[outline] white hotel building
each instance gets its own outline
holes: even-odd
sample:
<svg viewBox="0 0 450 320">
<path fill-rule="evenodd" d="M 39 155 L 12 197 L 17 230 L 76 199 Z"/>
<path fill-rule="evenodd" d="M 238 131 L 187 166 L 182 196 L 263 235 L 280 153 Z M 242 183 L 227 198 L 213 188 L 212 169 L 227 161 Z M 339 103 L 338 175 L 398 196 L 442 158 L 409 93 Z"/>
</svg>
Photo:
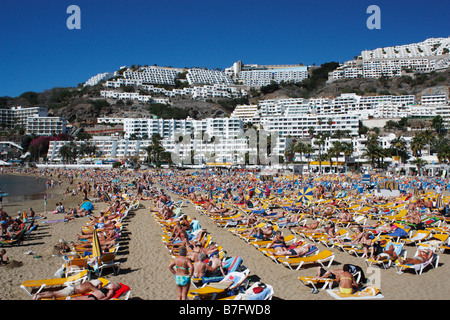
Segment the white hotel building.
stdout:
<svg viewBox="0 0 450 320">
<path fill-rule="evenodd" d="M 66 133 L 66 120 L 62 117 L 28 117 L 27 120 L 26 133 L 28 134 L 43 135 L 47 136 L 62 133 Z"/>
<path fill-rule="evenodd" d="M 297 66 L 299 67 L 283 68 L 277 69 L 255 70 L 244 70 L 239 72 L 239 78 L 245 86 L 257 87 L 269 85 L 272 82 L 280 83 L 283 82 L 300 82 L 308 77 L 308 71 L 306 66 Z"/>
<path fill-rule="evenodd" d="M 115 74 L 108 72 L 104 72 L 106 73 L 101 73 L 94 76 L 84 83 L 84 86 L 94 86 L 103 80 L 107 80 L 113 77 L 114 75 Z"/>
<path fill-rule="evenodd" d="M 179 73 L 183 72 L 183 69 L 170 68 L 151 66 L 149 67 L 141 67 L 137 70 L 133 72 L 130 68 L 122 73 L 125 79 L 141 82 L 141 84 L 164 84 L 173 85 L 175 84 L 175 80 Z"/>
<path fill-rule="evenodd" d="M 349 60 L 328 75 L 330 81 L 343 78 L 357 78 L 361 77 L 370 78 L 378 78 L 382 76 L 392 77 L 401 75 L 403 70 L 410 70 L 414 72 L 425 73 L 433 71 L 446 69 L 450 67 L 450 38 L 431 38 L 419 43 L 398 46 L 379 48 L 372 50 L 363 50 L 357 60 Z"/>
<path fill-rule="evenodd" d="M 186 78 L 189 84 L 190 85 L 209 84 L 226 85 L 230 86 L 233 85 L 233 81 L 225 72 L 217 70 L 202 69 L 198 68 L 189 69 Z"/>
</svg>

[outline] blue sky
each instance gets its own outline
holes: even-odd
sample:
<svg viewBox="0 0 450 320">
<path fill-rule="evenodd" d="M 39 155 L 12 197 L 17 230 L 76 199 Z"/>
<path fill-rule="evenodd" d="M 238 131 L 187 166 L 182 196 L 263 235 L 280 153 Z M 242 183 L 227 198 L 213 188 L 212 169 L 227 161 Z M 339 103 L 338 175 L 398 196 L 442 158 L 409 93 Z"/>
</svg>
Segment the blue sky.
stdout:
<svg viewBox="0 0 450 320">
<path fill-rule="evenodd" d="M 76 86 L 98 73 L 117 70 L 121 66 L 134 64 L 185 67 L 227 68 L 240 59 L 243 63 L 272 64 L 320 64 L 331 61 L 345 62 L 365 49 L 418 42 L 430 37 L 448 37 L 450 33 L 448 14 L 450 10 L 450 1 L 436 0 L 421 1 L 413 0 L 380 1 L 376 0 L 193 0 L 53 0 L 17 0 L 0 2 L 0 96 L 17 96 L 26 91 L 41 91 L 55 87 Z M 370 30 L 366 27 L 367 7 L 374 4 L 381 8 L 381 30 Z M 65 26 L 70 14 L 66 13 L 67 7 L 74 4 L 81 8 L 81 30 L 70 30 Z"/>
</svg>

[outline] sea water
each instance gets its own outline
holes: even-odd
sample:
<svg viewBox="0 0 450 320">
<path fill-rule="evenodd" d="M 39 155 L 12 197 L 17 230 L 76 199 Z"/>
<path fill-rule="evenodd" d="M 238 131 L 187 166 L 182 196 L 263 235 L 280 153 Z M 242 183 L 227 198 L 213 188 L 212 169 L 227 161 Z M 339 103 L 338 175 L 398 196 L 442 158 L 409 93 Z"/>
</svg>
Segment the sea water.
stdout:
<svg viewBox="0 0 450 320">
<path fill-rule="evenodd" d="M 8 195 L 2 196 L 3 203 L 10 203 L 22 201 L 34 200 L 41 199 L 43 200 L 46 193 L 46 183 L 47 179 L 43 178 L 36 179 L 36 177 L 28 176 L 6 175 L 0 174 L 0 193 Z"/>
</svg>

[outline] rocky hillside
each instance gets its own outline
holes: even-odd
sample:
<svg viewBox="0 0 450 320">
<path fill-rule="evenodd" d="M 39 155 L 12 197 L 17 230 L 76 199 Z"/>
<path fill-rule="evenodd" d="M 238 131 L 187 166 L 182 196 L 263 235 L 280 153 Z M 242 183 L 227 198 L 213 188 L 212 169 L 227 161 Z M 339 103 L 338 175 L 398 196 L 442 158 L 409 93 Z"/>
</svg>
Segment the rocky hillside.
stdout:
<svg viewBox="0 0 450 320">
<path fill-rule="evenodd" d="M 309 90 L 298 85 L 290 85 L 280 86 L 279 90 L 267 95 L 269 98 L 282 97 L 301 97 L 308 98 L 319 97 L 334 98 L 338 96 L 342 93 L 355 93 L 359 95 L 401 95 L 412 94 L 419 98 L 422 94 L 443 93 L 449 95 L 450 81 L 450 69 L 443 72 L 433 72 L 429 74 L 407 75 L 398 77 L 382 79 L 362 79 L 341 79 L 330 83 L 322 82 L 314 88 Z"/>
<path fill-rule="evenodd" d="M 228 116 L 236 104 L 255 103 L 262 99 L 291 98 L 336 97 L 343 93 L 349 93 L 353 92 L 359 95 L 381 95 L 390 94 L 394 95 L 415 94 L 419 99 L 422 94 L 439 93 L 449 94 L 450 82 L 450 69 L 443 72 L 434 72 L 429 74 L 409 75 L 387 79 L 343 79 L 328 83 L 327 78 L 328 70 L 334 68 L 333 63 L 328 63 L 328 69 L 318 67 L 317 73 L 313 73 L 311 78 L 304 82 L 295 84 L 281 84 L 259 91 L 251 90 L 249 99 L 244 99 L 240 101 L 201 101 L 177 98 L 171 98 L 172 106 L 158 105 L 130 101 L 126 102 L 99 98 L 102 86 L 71 88 L 54 88 L 40 93 L 26 92 L 18 97 L 0 97 L 0 108 L 7 108 L 20 105 L 24 107 L 35 106 L 44 106 L 48 108 L 50 115 L 64 117 L 71 123 L 77 124 L 95 122 L 97 117 L 150 117 L 154 115 L 163 118 L 184 118 L 188 116 L 194 119 L 200 119 L 210 117 L 221 117 Z"/>
</svg>

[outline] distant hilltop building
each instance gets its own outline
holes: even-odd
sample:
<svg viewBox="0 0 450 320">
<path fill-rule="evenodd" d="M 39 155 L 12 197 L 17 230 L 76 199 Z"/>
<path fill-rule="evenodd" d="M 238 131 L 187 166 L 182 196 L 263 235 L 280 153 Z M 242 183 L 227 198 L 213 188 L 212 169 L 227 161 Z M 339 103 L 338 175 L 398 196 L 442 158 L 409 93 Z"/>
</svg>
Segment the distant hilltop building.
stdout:
<svg viewBox="0 0 450 320">
<path fill-rule="evenodd" d="M 230 76 L 225 73 L 226 72 L 216 70 L 212 70 L 196 68 L 190 69 L 186 77 L 187 80 L 190 85 L 207 84 L 219 85 L 223 84 L 224 85 L 232 85 L 234 84 Z"/>
<path fill-rule="evenodd" d="M 67 132 L 66 121 L 64 117 L 54 117 L 48 116 L 48 109 L 44 107 L 30 107 L 26 108 L 19 106 L 8 109 L 0 109 L 0 126 L 4 128 L 8 128 L 21 127 L 25 129 L 26 134 L 45 135 L 49 135 L 63 133 Z"/>
<path fill-rule="evenodd" d="M 94 76 L 84 83 L 84 86 L 94 86 L 100 82 L 100 81 L 107 80 L 113 77 L 114 75 L 115 74 L 108 72 L 104 72 L 106 73 L 101 73 Z"/>
<path fill-rule="evenodd" d="M 236 81 L 242 82 L 244 86 L 258 87 L 268 85 L 273 82 L 279 83 L 284 82 L 300 82 L 308 77 L 308 70 L 307 66 L 299 65 L 259 65 L 255 64 L 247 65 L 242 64 L 242 60 L 234 63 L 232 67 L 225 69 L 225 73 L 231 76 Z"/>
<path fill-rule="evenodd" d="M 429 72 L 442 70 L 450 67 L 450 37 L 446 38 L 431 38 L 419 43 L 379 48 L 372 50 L 364 50 L 356 59 L 348 61 L 329 74 L 329 81 L 345 78 L 378 78 L 382 76 L 390 77 L 399 76 L 404 72 L 429 73 Z"/>
</svg>

